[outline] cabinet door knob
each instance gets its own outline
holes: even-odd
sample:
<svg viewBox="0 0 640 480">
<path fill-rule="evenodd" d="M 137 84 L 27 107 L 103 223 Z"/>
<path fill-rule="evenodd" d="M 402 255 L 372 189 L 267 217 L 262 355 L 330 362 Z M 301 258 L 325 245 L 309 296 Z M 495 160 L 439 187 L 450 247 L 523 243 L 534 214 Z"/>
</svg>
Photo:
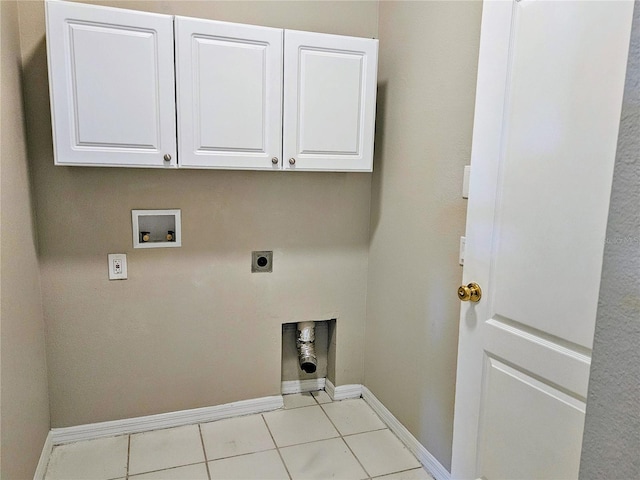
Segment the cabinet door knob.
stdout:
<svg viewBox="0 0 640 480">
<path fill-rule="evenodd" d="M 277 157 L 273 157 L 271 160 L 272 164 L 277 165 L 279 163 L 279 159 Z"/>
<path fill-rule="evenodd" d="M 289 159 L 289 164 L 291 165 L 295 165 L 296 162 L 295 157 L 294 159 L 293 157 Z"/>
<path fill-rule="evenodd" d="M 165 154 L 163 158 L 165 159 L 163 160 L 167 162 L 171 161 L 171 157 L 172 158 L 170 154 Z"/>
</svg>

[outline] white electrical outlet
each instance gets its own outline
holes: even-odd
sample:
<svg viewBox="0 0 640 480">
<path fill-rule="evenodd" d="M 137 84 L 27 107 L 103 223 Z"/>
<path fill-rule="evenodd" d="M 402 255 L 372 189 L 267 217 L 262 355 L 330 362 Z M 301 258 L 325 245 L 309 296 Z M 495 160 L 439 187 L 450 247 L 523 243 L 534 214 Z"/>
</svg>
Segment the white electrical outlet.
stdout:
<svg viewBox="0 0 640 480">
<path fill-rule="evenodd" d="M 127 263 L 126 254 L 108 254 L 108 262 L 109 280 L 122 280 L 127 279 Z"/>
</svg>

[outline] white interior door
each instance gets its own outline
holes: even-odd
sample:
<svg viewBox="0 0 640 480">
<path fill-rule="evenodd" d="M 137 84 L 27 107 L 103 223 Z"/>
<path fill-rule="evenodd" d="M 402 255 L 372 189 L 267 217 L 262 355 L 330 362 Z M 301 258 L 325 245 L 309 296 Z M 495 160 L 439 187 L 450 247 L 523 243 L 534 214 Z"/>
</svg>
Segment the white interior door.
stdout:
<svg viewBox="0 0 640 480">
<path fill-rule="evenodd" d="M 372 171 L 373 145 L 376 100 L 378 40 L 371 39 L 286 30 L 285 34 L 284 69 L 284 168 L 293 170 Z"/>
<path fill-rule="evenodd" d="M 282 44 L 283 30 L 279 29 L 181 17 L 176 17 L 176 60 L 180 166 L 186 167 L 244 169 L 281 169 L 282 111 Z"/>
<path fill-rule="evenodd" d="M 479 303 L 463 302 L 461 311 L 452 466 L 452 478 L 519 479 L 570 479 L 578 476 L 591 353 L 609 201 L 631 25 L 633 2 L 517 1 L 484 1 L 482 24 L 463 282 L 477 282 L 483 290 Z"/>
<path fill-rule="evenodd" d="M 174 82 L 173 16 L 66 2 L 48 1 L 47 6 L 47 41 L 56 165 L 102 165 L 176 167 L 175 89 Z"/>
</svg>

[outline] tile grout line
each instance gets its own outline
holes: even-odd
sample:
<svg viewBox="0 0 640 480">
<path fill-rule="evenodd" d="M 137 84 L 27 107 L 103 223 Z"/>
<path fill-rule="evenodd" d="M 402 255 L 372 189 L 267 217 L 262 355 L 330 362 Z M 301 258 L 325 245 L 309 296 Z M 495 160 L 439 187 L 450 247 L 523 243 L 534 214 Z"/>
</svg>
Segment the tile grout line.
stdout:
<svg viewBox="0 0 640 480">
<path fill-rule="evenodd" d="M 369 479 L 373 478 L 372 477 L 364 466 L 360 460 L 350 447 L 344 438 L 344 436 L 329 416 L 321 404 L 320 406 L 322 411 L 333 426 L 339 434 L 339 437 L 343 442 L 346 447 L 356 460 Z"/>
<path fill-rule="evenodd" d="M 208 464 L 208 459 L 204 442 L 201 426 L 201 424 L 198 424 L 198 428 L 202 447 L 205 460 L 205 467 L 207 472 L 207 476 L 209 480 L 211 480 L 211 476 Z"/>
<path fill-rule="evenodd" d="M 371 477 L 371 480 L 375 480 L 390 475 L 394 475 L 401 474 L 412 471 L 416 470 L 420 470 L 425 471 L 424 467 L 420 466 L 421 467 L 416 467 L 410 468 L 396 472 L 393 472 L 389 474 L 383 474 L 373 477 Z M 428 475 L 432 478 L 430 474 L 427 472 Z"/>
<path fill-rule="evenodd" d="M 369 479 L 373 478 L 373 477 L 364 466 L 358 457 L 346 441 L 342 435 L 341 439 L 346 446 L 349 451 L 353 456 L 356 460 L 363 470 L 367 475 Z"/>
<path fill-rule="evenodd" d="M 313 443 L 329 440 L 338 439 L 342 437 L 340 435 L 338 431 L 338 435 L 333 437 L 324 438 L 296 443 L 288 445 L 284 445 L 280 447 L 276 446 L 276 448 L 287 448 L 302 445 L 307 445 Z"/>
<path fill-rule="evenodd" d="M 176 465 L 164 468 L 153 470 L 141 472 L 139 472 L 133 475 L 133 477 L 140 475 L 145 475 L 151 473 L 163 472 L 165 471 L 174 470 L 179 468 L 197 465 L 202 464 L 206 464 L 206 462 L 197 462 L 189 463 L 182 465 Z M 131 477 L 128 479 L 131 480 Z M 113 479 L 111 480 L 115 480 L 117 479 Z"/>
<path fill-rule="evenodd" d="M 260 414 L 274 445 L 280 459 L 290 480 L 292 480 L 292 476 L 285 461 L 281 454 L 280 449 L 275 440 L 266 420 L 264 416 L 264 414 Z"/>
<path fill-rule="evenodd" d="M 125 478 L 128 480 L 129 478 L 130 459 L 131 445 L 131 435 L 129 434 L 127 439 L 128 443 L 127 448 L 127 456 L 126 473 Z"/>
<path fill-rule="evenodd" d="M 368 471 L 346 441 L 344 437 L 347 437 L 379 431 L 390 430 L 386 424 L 384 427 L 362 432 L 357 432 L 349 434 L 342 434 L 335 424 L 329 416 L 324 408 L 324 405 L 332 404 L 336 402 L 332 400 L 329 402 L 320 403 L 316 397 L 312 395 L 318 405 L 334 428 L 338 433 L 339 437 L 331 437 L 334 438 L 340 438 L 361 467 L 367 476 L 367 480 L 373 480 L 374 478 Z M 317 440 L 308 442 L 304 442 L 286 446 L 288 447 L 296 445 L 303 445 L 320 441 L 329 440 L 328 438 L 323 440 Z M 411 468 L 396 472 L 392 472 L 389 474 L 395 474 L 407 471 L 414 470 L 414 468 Z M 299 408 L 304 408 L 304 406 L 299 407 L 287 408 L 291 410 Z M 381 418 L 377 415 L 376 413 L 376 418 Z M 277 448 L 279 452 L 279 447 L 277 447 Z"/>
<path fill-rule="evenodd" d="M 322 392 L 324 392 L 326 395 L 326 390 L 324 389 L 313 392 L 311 392 L 312 397 L 313 397 L 318 405 L 321 406 L 324 404 L 329 404 L 334 402 L 331 398 L 329 402 L 320 402 L 318 399 L 313 393 Z M 328 394 L 327 395 L 328 397 Z"/>
<path fill-rule="evenodd" d="M 255 453 L 262 453 L 270 451 L 276 449 L 277 447 L 272 448 L 263 449 L 242 453 L 238 453 L 221 457 L 215 458 L 211 460 L 206 462 L 216 462 L 222 460 L 227 460 L 254 454 Z M 175 467 L 168 467 L 171 468 L 177 468 Z M 188 465 L 194 465 L 195 463 Z M 196 462 L 199 463 L 204 463 L 202 462 Z"/>
<path fill-rule="evenodd" d="M 373 480 L 382 476 L 396 474 L 418 469 L 425 471 L 424 466 L 418 461 L 420 467 L 414 467 L 395 472 L 388 473 L 377 476 L 369 475 L 368 472 L 355 453 L 346 441 L 345 437 L 352 437 L 358 435 L 360 435 L 387 430 L 397 438 L 400 440 L 396 434 L 385 424 L 385 426 L 381 428 L 377 428 L 372 430 L 367 430 L 363 432 L 358 432 L 347 434 L 342 434 L 334 423 L 329 416 L 323 407 L 323 405 L 334 403 L 336 402 L 334 401 L 324 404 L 320 404 L 322 410 L 339 433 L 341 438 L 363 469 L 369 476 L 369 480 Z M 377 418 L 381 420 L 378 414 L 374 412 Z M 410 452 L 414 458 L 416 457 Z M 406 446 L 402 445 L 406 448 Z"/>
<path fill-rule="evenodd" d="M 317 405 L 321 406 L 322 404 L 319 403 L 316 397 L 312 395 L 313 392 L 299 392 L 301 393 L 289 394 L 284 394 L 282 395 L 283 397 L 291 395 L 303 395 L 307 393 L 311 394 L 310 396 L 314 399 L 315 404 L 313 405 L 303 405 L 292 407 L 287 407 L 285 404 L 282 409 L 283 410 L 292 410 L 309 407 L 310 406 L 317 406 Z"/>
<path fill-rule="evenodd" d="M 384 430 L 390 430 L 389 428 L 385 426 L 385 427 L 368 430 L 362 432 L 358 432 L 341 435 L 343 437 L 351 437 L 359 435 L 361 435 L 374 432 L 378 432 Z"/>
<path fill-rule="evenodd" d="M 315 406 L 319 406 L 316 404 L 314 405 L 305 405 L 293 407 L 286 407 L 285 410 L 295 410 L 303 408 L 311 407 Z"/>
</svg>

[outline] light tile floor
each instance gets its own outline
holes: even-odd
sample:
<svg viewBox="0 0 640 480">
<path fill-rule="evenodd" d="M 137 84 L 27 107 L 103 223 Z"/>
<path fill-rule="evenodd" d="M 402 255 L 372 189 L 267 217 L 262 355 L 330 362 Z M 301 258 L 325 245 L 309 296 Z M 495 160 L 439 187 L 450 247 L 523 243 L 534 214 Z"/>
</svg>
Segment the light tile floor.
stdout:
<svg viewBox="0 0 640 480">
<path fill-rule="evenodd" d="M 284 396 L 285 409 L 212 422 L 74 443 L 54 447 L 44 480 L 271 480 L 381 479 L 390 480 L 433 480 L 414 457 L 361 398 L 333 402 L 324 391 Z"/>
</svg>

